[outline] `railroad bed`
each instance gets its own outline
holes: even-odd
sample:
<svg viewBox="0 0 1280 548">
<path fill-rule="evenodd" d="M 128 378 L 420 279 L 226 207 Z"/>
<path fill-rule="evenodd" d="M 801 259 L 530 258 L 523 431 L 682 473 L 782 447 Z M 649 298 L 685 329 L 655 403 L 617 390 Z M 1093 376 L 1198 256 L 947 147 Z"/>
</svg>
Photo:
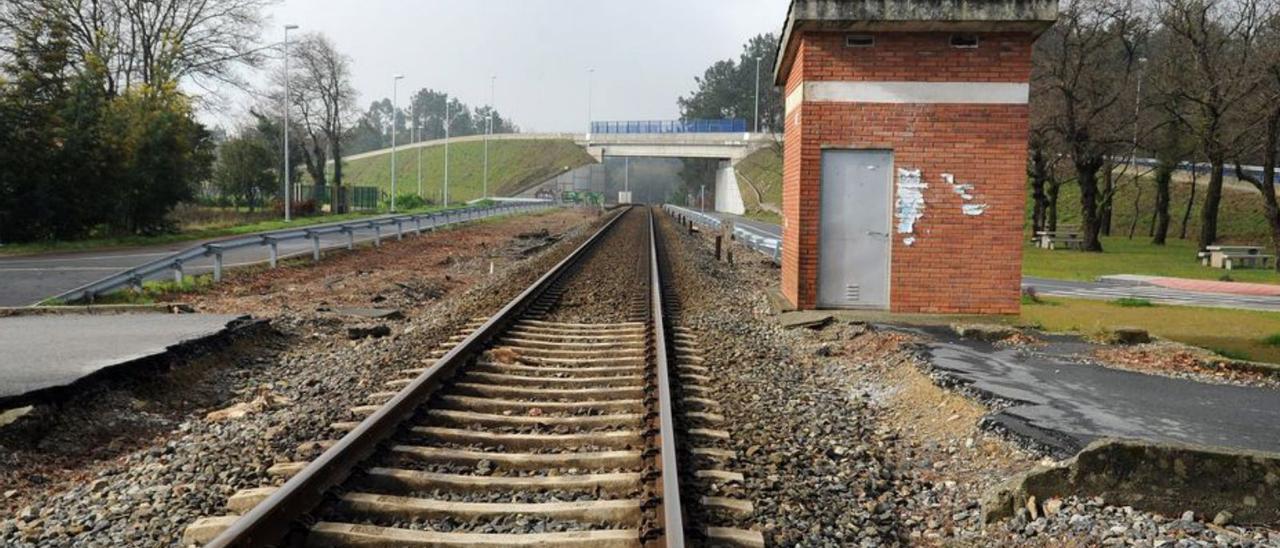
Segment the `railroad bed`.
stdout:
<svg viewBox="0 0 1280 548">
<path fill-rule="evenodd" d="M 188 527 L 183 543 L 229 546 L 303 543 L 312 546 L 681 546 L 691 544 L 762 546 L 762 535 L 749 529 L 752 504 L 735 496 L 743 477 L 725 468 L 733 459 L 715 402 L 706 392 L 695 335 L 665 319 L 659 248 L 651 209 L 632 208 L 615 213 L 596 234 L 491 318 L 475 319 L 430 356 L 436 360 L 430 367 L 402 370 L 364 405 L 350 410 L 352 420 L 331 425 L 335 439 L 309 442 L 298 453 L 318 455 L 311 462 L 277 463 L 269 472 L 285 484 L 241 491 L 228 500 L 229 515 L 205 518 Z M 692 470 L 678 470 L 678 463 L 692 463 Z"/>
</svg>

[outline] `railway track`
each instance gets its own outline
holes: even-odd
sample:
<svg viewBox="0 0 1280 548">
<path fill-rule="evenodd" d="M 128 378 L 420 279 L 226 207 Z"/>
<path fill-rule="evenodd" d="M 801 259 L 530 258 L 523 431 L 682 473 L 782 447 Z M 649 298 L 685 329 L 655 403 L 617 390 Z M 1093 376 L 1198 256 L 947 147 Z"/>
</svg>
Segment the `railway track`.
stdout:
<svg viewBox="0 0 1280 548">
<path fill-rule="evenodd" d="M 666 320 L 657 233 L 651 209 L 633 208 L 616 213 L 599 231 L 492 317 L 474 320 L 433 354 L 431 367 L 403 369 L 364 405 L 350 410 L 352 420 L 333 424 L 334 439 L 311 442 L 298 453 L 319 453 L 311 462 L 278 463 L 268 472 L 284 480 L 283 485 L 241 491 L 228 500 L 229 515 L 205 518 L 188 527 L 184 543 L 230 546 L 302 544 L 312 546 L 681 546 L 686 544 L 762 546 L 760 534 L 737 526 L 751 514 L 750 502 L 724 495 L 725 484 L 742 483 L 742 476 L 720 468 L 734 456 L 722 446 L 729 434 L 706 426 L 725 419 L 709 411 L 714 402 L 707 397 L 693 335 Z M 678 462 L 704 462 L 711 468 L 680 472 Z M 690 510 L 681 506 L 681 493 L 694 498 Z"/>
</svg>

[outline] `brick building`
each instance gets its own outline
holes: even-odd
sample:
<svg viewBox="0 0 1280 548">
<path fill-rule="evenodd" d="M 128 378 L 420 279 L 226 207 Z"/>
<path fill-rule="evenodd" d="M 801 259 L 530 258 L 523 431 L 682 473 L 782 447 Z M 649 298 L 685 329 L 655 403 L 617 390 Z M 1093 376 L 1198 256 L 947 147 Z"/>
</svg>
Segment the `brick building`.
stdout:
<svg viewBox="0 0 1280 548">
<path fill-rule="evenodd" d="M 784 86 L 785 114 L 782 294 L 799 308 L 866 308 L 929 313 L 1018 313 L 1028 126 L 1028 96 L 1032 43 L 1057 18 L 1057 0 L 792 0 L 774 70 L 775 85 Z"/>
</svg>

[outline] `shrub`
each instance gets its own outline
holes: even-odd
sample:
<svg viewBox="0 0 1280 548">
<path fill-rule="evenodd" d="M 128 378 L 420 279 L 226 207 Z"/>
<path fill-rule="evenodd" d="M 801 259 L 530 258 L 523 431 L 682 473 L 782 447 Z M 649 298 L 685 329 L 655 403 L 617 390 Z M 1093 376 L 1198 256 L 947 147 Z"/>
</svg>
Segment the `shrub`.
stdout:
<svg viewBox="0 0 1280 548">
<path fill-rule="evenodd" d="M 1151 302 L 1145 299 L 1127 297 L 1114 300 L 1110 304 L 1123 307 L 1154 307 L 1155 305 Z"/>
<path fill-rule="evenodd" d="M 1280 333 L 1276 333 L 1266 337 L 1262 339 L 1262 343 L 1271 346 L 1280 346 Z"/>
<path fill-rule="evenodd" d="M 427 200 L 416 194 L 399 194 L 396 199 L 396 209 L 401 211 L 425 208 L 428 204 Z M 391 205 L 390 198 L 383 200 L 382 209 L 390 210 Z"/>
</svg>

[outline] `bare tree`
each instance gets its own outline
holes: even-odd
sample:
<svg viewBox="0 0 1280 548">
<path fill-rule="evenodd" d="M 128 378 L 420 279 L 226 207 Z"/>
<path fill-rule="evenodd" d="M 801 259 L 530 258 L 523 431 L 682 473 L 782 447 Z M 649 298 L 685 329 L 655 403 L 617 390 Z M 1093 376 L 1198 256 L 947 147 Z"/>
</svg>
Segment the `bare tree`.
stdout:
<svg viewBox="0 0 1280 548">
<path fill-rule="evenodd" d="M 289 104 L 306 138 L 307 168 L 316 184 L 318 196 L 324 196 L 326 157 L 333 158 L 334 212 L 345 212 L 345 198 L 342 187 L 342 139 L 345 128 L 354 115 L 356 93 L 351 81 L 349 58 L 337 50 L 332 40 L 322 34 L 312 33 L 303 36 L 291 53 L 294 57 L 291 76 Z"/>
<path fill-rule="evenodd" d="M 1033 80 L 1034 88 L 1032 110 L 1041 109 L 1045 126 L 1055 139 L 1060 140 L 1075 169 L 1075 177 L 1080 188 L 1082 231 L 1085 251 L 1103 251 L 1099 235 L 1105 210 L 1115 189 L 1099 192 L 1098 175 L 1114 154 L 1129 152 L 1126 128 L 1132 127 L 1133 113 L 1127 101 L 1135 61 L 1136 44 L 1143 31 L 1142 24 L 1131 2 L 1120 0 L 1073 0 L 1063 7 L 1057 24 L 1037 41 Z"/>
<path fill-rule="evenodd" d="M 1239 161 L 1235 162 L 1235 170 L 1237 177 L 1252 184 L 1260 191 L 1264 202 L 1264 213 L 1270 229 L 1273 248 L 1280 257 L 1280 203 L 1277 199 L 1276 188 L 1277 177 L 1276 170 L 1277 157 L 1280 153 L 1280 11 L 1272 11 L 1267 18 L 1267 23 L 1262 29 L 1257 62 L 1254 67 L 1263 77 L 1259 92 L 1249 97 L 1245 110 L 1263 122 L 1263 139 L 1261 143 L 1246 147 L 1241 151 L 1244 157 L 1262 156 L 1262 173 L 1256 178 L 1243 169 Z M 1280 263 L 1275 266 L 1280 272 Z"/>
<path fill-rule="evenodd" d="M 1157 13 L 1161 26 L 1169 35 L 1161 73 L 1165 76 L 1156 82 L 1161 86 L 1160 93 L 1188 108 L 1171 110 L 1189 131 L 1200 153 L 1210 164 L 1209 181 L 1201 213 L 1201 224 L 1198 244 L 1201 249 L 1216 242 L 1218 213 L 1222 192 L 1224 166 L 1239 153 L 1244 102 L 1259 90 L 1262 80 L 1255 63 L 1260 33 L 1267 21 L 1268 6 L 1275 0 L 1156 0 Z"/>
<path fill-rule="evenodd" d="M 78 60 L 83 63 L 100 63 L 107 74 L 108 92 L 113 95 L 133 84 L 158 84 L 172 80 L 183 80 L 208 89 L 211 84 L 244 85 L 237 71 L 238 66 L 260 67 L 267 48 L 258 44 L 262 28 L 262 11 L 276 0 L 5 0 L 0 6 L 0 36 L 21 34 L 35 27 L 30 23 L 37 17 L 55 20 L 67 28 Z M 0 39 L 0 49 L 7 47 L 5 40 Z"/>
</svg>

